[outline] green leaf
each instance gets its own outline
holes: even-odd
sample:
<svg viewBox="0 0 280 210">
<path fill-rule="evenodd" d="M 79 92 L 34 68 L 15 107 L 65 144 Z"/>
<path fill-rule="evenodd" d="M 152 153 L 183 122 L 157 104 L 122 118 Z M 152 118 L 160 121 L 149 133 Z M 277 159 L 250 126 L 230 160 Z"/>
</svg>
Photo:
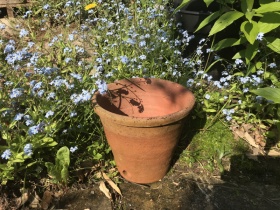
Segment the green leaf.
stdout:
<svg viewBox="0 0 280 210">
<path fill-rule="evenodd" d="M 257 22 L 253 21 L 249 22 L 250 21 L 246 21 L 241 24 L 240 29 L 244 34 L 246 38 L 252 46 L 253 42 L 254 43 L 259 32 L 259 30 Z"/>
<path fill-rule="evenodd" d="M 258 23 L 259 31 L 263 33 L 267 33 L 280 26 L 280 13 L 265 13 L 261 19 L 260 19 Z"/>
<path fill-rule="evenodd" d="M 275 0 L 259 0 L 259 4 L 261 5 L 266 4 L 271 2 L 275 2 Z"/>
<path fill-rule="evenodd" d="M 220 15 L 220 11 L 217 11 L 213 13 L 208 16 L 203 20 L 195 31 L 196 32 L 207 25 L 211 22 L 218 18 Z"/>
<path fill-rule="evenodd" d="M 54 141 L 52 142 L 47 144 L 47 146 L 52 147 L 56 146 L 58 143 Z"/>
<path fill-rule="evenodd" d="M 253 7 L 254 1 L 255 0 L 243 0 L 239 3 L 241 4 L 241 9 L 244 14 L 248 12 L 251 12 Z"/>
<path fill-rule="evenodd" d="M 103 157 L 103 155 L 99 153 L 95 154 L 93 158 L 96 160 L 101 160 Z"/>
<path fill-rule="evenodd" d="M 181 4 L 174 10 L 173 14 L 177 13 L 177 12 L 185 6 L 191 1 L 189 0 L 183 0 Z"/>
<path fill-rule="evenodd" d="M 244 16 L 244 14 L 240 12 L 236 11 L 231 11 L 224 14 L 219 18 L 216 21 L 211 30 L 209 34 L 209 36 L 213 35 L 221 31 L 231 24 L 236 20 Z"/>
<path fill-rule="evenodd" d="M 2 135 L 2 139 L 5 140 L 9 140 L 11 137 L 10 133 L 8 133 L 4 131 L 1 132 Z"/>
<path fill-rule="evenodd" d="M 205 3 L 207 7 L 213 2 L 215 1 L 213 0 L 204 0 Z"/>
<path fill-rule="evenodd" d="M 67 166 L 68 167 L 70 163 L 70 152 L 68 148 L 69 147 L 63 146 L 65 147 L 60 148 L 57 153 L 56 158 L 56 159 L 58 162 L 60 164 L 64 166 Z"/>
<path fill-rule="evenodd" d="M 253 7 L 254 1 L 255 0 L 246 0 L 247 10 L 247 11 L 251 11 Z"/>
<path fill-rule="evenodd" d="M 12 129 L 17 123 L 17 121 L 12 121 L 14 122 L 10 123 L 9 128 Z"/>
<path fill-rule="evenodd" d="M 254 10 L 252 11 L 247 11 L 245 14 L 246 19 L 250 21 L 251 22 L 254 15 L 255 14 Z"/>
<path fill-rule="evenodd" d="M 24 161 L 24 159 L 14 159 L 13 162 L 16 163 L 23 163 Z"/>
<path fill-rule="evenodd" d="M 245 50 L 240 50 L 242 51 L 237 52 L 233 57 L 232 59 L 244 58 L 245 56 Z"/>
<path fill-rule="evenodd" d="M 246 64 L 247 63 L 248 65 L 253 58 L 254 58 L 258 51 L 259 42 L 258 44 L 257 40 L 253 45 L 248 45 L 245 51 Z"/>
<path fill-rule="evenodd" d="M 66 183 L 68 178 L 68 168 L 70 164 L 70 152 L 68 148 L 69 147 L 63 146 L 65 147 L 61 147 L 57 152 L 55 162 L 55 166 L 53 163 L 47 162 L 46 161 L 45 165 L 48 169 L 48 171 L 49 175 L 53 178 L 55 182 L 61 182 Z"/>
<path fill-rule="evenodd" d="M 268 47 L 275 52 L 280 54 L 280 39 L 278 38 L 272 37 L 268 37 L 266 38 L 267 42 L 267 47 Z"/>
<path fill-rule="evenodd" d="M 42 142 L 41 146 L 47 146 L 52 147 L 57 145 L 57 142 L 54 141 L 53 138 L 49 137 L 45 137 L 41 140 L 43 140 L 43 144 Z"/>
<path fill-rule="evenodd" d="M 69 147 L 63 146 L 65 147 L 60 148 L 57 153 L 56 158 L 56 163 L 59 167 L 60 170 L 61 168 L 60 174 L 61 178 L 64 183 L 66 183 L 68 178 L 68 168 L 70 164 L 70 152 L 68 148 Z"/>
<path fill-rule="evenodd" d="M 213 113 L 217 112 L 217 110 L 213 109 L 204 109 L 204 111 L 209 113 Z"/>
<path fill-rule="evenodd" d="M 1 110 L 0 108 L 0 112 L 5 112 L 3 111 L 11 110 L 11 108 L 2 108 Z"/>
<path fill-rule="evenodd" d="M 280 2 L 270 2 L 272 3 L 263 4 L 257 9 L 255 9 L 255 12 L 258 13 L 262 13 L 273 12 L 280 11 Z"/>
<path fill-rule="evenodd" d="M 239 40 L 238 39 L 232 38 L 227 38 L 225 39 L 224 39 L 220 41 L 216 44 L 213 46 L 213 50 L 216 51 L 229 47 L 236 45 L 235 43 Z"/>
<path fill-rule="evenodd" d="M 254 90 L 251 90 L 251 92 L 255 94 L 263 97 L 267 99 L 267 100 L 271 100 L 275 102 L 273 103 L 280 103 L 280 90 L 279 88 L 265 87 L 267 88 L 262 88 Z"/>
</svg>

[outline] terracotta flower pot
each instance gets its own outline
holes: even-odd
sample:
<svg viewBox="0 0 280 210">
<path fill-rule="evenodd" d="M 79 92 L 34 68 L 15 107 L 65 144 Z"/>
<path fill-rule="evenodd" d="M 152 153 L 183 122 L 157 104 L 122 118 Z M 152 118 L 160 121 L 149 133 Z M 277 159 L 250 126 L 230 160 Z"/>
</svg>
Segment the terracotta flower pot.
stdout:
<svg viewBox="0 0 280 210">
<path fill-rule="evenodd" d="M 158 181 L 165 176 L 169 169 L 174 150 L 181 132 L 182 124 L 183 120 L 188 114 L 194 105 L 195 101 L 194 95 L 188 90 L 179 84 L 164 80 L 158 79 L 151 79 L 136 78 L 120 80 L 114 83 L 108 84 L 108 93 L 104 95 L 97 93 L 94 98 L 95 106 L 95 112 L 99 115 L 104 128 L 105 134 L 113 153 L 116 164 L 120 173 L 126 180 L 137 183 L 150 183 Z"/>
</svg>

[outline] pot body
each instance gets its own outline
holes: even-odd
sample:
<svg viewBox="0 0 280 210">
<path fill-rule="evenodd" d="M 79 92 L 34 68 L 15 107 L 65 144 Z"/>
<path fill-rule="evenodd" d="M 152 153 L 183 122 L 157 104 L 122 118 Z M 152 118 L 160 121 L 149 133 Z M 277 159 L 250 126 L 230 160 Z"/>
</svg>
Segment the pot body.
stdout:
<svg viewBox="0 0 280 210">
<path fill-rule="evenodd" d="M 126 180 L 137 183 L 150 183 L 158 181 L 165 176 L 169 169 L 175 147 L 180 136 L 183 122 L 195 103 L 195 98 L 191 92 L 179 84 L 164 80 L 158 79 L 151 79 L 135 78 L 133 79 L 116 81 L 115 83 L 108 84 L 108 93 L 104 95 L 97 93 L 94 99 L 96 104 L 95 108 L 95 112 L 99 115 L 102 122 L 107 140 L 112 150 L 117 167 L 119 172 Z"/>
</svg>

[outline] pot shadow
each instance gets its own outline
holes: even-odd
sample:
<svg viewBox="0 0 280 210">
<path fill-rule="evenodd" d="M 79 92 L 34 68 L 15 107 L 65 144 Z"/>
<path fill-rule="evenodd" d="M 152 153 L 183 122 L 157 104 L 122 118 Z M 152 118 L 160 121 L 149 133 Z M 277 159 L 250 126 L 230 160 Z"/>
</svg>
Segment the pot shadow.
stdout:
<svg viewBox="0 0 280 210">
<path fill-rule="evenodd" d="M 132 84 L 127 84 L 117 83 L 121 86 L 118 88 L 110 89 L 105 95 L 96 94 L 96 98 L 92 100 L 104 109 L 112 113 L 126 116 L 130 115 L 121 110 L 129 104 L 133 107 L 137 108 L 138 112 L 141 113 L 147 111 L 143 103 L 143 99 L 148 98 L 146 93 L 142 96 L 142 92 L 153 91 L 153 90 L 159 95 L 163 97 L 158 97 L 158 101 L 163 98 L 167 98 L 169 102 L 167 105 L 166 112 L 169 114 L 174 112 L 168 112 L 171 111 L 177 112 L 183 109 L 190 110 L 193 105 L 193 97 L 190 91 L 183 86 L 179 84 L 173 82 L 167 83 L 162 83 L 161 81 L 145 78 L 145 80 L 139 82 L 144 83 L 149 86 L 146 90 L 141 85 L 137 83 L 132 80 L 126 79 Z M 158 104 L 153 105 L 160 107 L 166 104 L 160 104 L 157 100 L 156 102 L 152 101 L 154 103 L 158 102 Z M 146 105 L 150 106 L 149 101 L 150 100 L 146 100 Z M 139 90 L 141 92 L 136 92 L 135 89 Z M 185 105 L 189 101 L 189 106 Z M 149 109 L 148 112 L 152 112 Z M 179 104 L 179 106 L 175 105 Z M 157 115 L 160 117 L 161 115 Z"/>
<path fill-rule="evenodd" d="M 280 158 L 278 157 L 258 156 L 254 156 L 255 160 L 249 158 L 244 154 L 239 155 L 235 155 L 230 158 L 230 169 L 223 172 L 221 178 L 225 181 L 230 182 L 234 182 L 240 184 L 246 184 L 252 182 L 261 183 L 265 185 L 276 185 L 280 186 L 280 168 L 279 166 L 280 162 Z"/>
<path fill-rule="evenodd" d="M 235 155 L 230 158 L 230 169 L 224 171 L 221 175 L 222 183 L 212 185 L 211 191 L 206 189 L 210 203 L 215 205 L 212 209 L 224 209 L 228 210 L 241 209 L 256 209 L 260 210 L 271 209 L 279 209 L 280 205 L 280 166 L 279 168 L 280 158 L 275 158 L 264 156 L 255 156 L 256 160 L 249 159 L 244 153 L 239 155 Z"/>
<path fill-rule="evenodd" d="M 205 126 L 206 122 L 206 115 L 204 112 L 203 117 L 196 117 L 194 111 L 191 111 L 191 112 L 188 116 L 183 122 L 183 126 L 181 135 L 178 141 L 177 146 L 174 152 L 173 158 L 170 165 L 170 167 L 171 169 L 178 160 L 179 160 L 180 156 L 183 152 L 188 146 L 191 142 L 193 138 L 196 134 L 200 132 L 201 129 Z"/>
</svg>

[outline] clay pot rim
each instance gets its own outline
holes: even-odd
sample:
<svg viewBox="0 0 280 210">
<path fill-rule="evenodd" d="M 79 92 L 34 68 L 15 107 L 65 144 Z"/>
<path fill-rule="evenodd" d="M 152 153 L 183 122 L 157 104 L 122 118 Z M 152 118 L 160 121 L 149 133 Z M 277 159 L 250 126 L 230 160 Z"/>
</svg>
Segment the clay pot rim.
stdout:
<svg viewBox="0 0 280 210">
<path fill-rule="evenodd" d="M 188 90 L 188 92 L 190 96 L 190 100 L 189 102 L 184 109 L 178 111 L 170 114 L 160 116 L 150 117 L 141 117 L 127 116 L 114 113 L 107 110 L 102 107 L 96 103 L 96 96 L 100 94 L 98 90 L 94 95 L 92 100 L 95 105 L 94 106 L 94 110 L 97 115 L 98 115 L 102 114 L 103 118 L 112 120 L 117 124 L 121 125 L 125 125 L 129 127 L 154 127 L 161 126 L 174 123 L 179 121 L 186 117 L 189 113 L 193 107 L 195 103 L 195 98 L 192 92 Z M 174 82 L 157 78 L 148 78 L 152 80 L 157 80 L 163 82 L 174 83 Z M 143 78 L 133 78 L 133 80 L 138 79 L 145 79 Z M 177 83 L 176 84 L 181 86 L 185 88 L 185 87 Z M 123 80 L 119 80 L 115 82 L 119 82 Z"/>
</svg>

